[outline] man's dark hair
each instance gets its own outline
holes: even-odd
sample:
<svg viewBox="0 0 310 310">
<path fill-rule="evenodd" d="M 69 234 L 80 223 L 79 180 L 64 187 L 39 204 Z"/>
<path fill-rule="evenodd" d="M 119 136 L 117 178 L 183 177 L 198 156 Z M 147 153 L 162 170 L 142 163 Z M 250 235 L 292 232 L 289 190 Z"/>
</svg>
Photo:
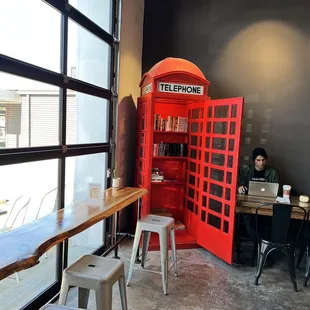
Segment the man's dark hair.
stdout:
<svg viewBox="0 0 310 310">
<path fill-rule="evenodd" d="M 266 152 L 264 148 L 260 147 L 258 147 L 254 149 L 252 155 L 252 157 L 253 163 L 257 157 L 260 156 L 264 157 L 267 160 L 268 157 Z"/>
</svg>

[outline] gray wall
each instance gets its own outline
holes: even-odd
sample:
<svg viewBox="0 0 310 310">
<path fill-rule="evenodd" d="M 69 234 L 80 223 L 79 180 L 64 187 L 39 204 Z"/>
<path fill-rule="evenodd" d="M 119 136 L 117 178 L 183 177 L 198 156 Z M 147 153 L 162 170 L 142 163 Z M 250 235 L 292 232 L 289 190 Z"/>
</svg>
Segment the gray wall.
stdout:
<svg viewBox="0 0 310 310">
<path fill-rule="evenodd" d="M 297 193 L 310 193 L 310 163 L 309 159 L 310 145 L 310 21 L 310 0 L 237 0 L 233 1 L 221 0 L 171 0 L 168 5 L 162 0 L 155 1 L 146 0 L 145 9 L 143 64 L 143 72 L 147 71 L 153 64 L 168 56 L 185 58 L 197 64 L 211 82 L 210 92 L 211 98 L 220 98 L 236 96 L 245 96 L 245 102 L 240 162 L 249 163 L 252 149 L 259 145 L 265 147 L 270 158 L 269 163 L 278 168 L 282 183 L 290 183 Z"/>
</svg>

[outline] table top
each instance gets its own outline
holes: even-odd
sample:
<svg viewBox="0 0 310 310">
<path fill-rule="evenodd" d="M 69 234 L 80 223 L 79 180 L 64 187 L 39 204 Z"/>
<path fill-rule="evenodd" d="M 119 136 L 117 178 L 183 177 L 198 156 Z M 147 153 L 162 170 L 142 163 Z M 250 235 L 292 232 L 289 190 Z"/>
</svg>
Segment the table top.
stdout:
<svg viewBox="0 0 310 310">
<path fill-rule="evenodd" d="M 256 210 L 256 209 L 260 204 L 267 203 L 277 203 L 275 198 L 271 198 L 258 196 L 246 195 L 239 195 L 241 194 L 237 195 L 237 203 L 236 212 L 241 213 L 255 214 Z M 291 205 L 296 206 L 303 207 L 306 211 L 310 210 L 310 202 L 306 203 L 301 202 L 299 201 L 299 197 L 293 197 L 290 197 Z M 295 207 L 292 211 L 292 218 L 296 218 L 297 219 L 302 218 L 302 213 L 303 213 L 300 209 L 296 208 Z M 271 207 L 262 207 L 260 211 L 259 210 L 259 214 L 266 215 L 272 215 L 272 212 Z"/>
<path fill-rule="evenodd" d="M 94 203 L 88 202 L 75 206 L 65 208 L 52 213 L 38 220 L 20 227 L 4 234 L 0 235 L 0 280 L 5 278 L 15 272 L 29 268 L 37 264 L 39 261 L 40 256 L 55 245 L 81 232 L 95 224 L 107 218 L 131 204 L 149 192 L 145 189 L 141 188 L 130 188 L 127 187 L 119 189 L 111 188 L 104 191 L 102 203 Z"/>
</svg>

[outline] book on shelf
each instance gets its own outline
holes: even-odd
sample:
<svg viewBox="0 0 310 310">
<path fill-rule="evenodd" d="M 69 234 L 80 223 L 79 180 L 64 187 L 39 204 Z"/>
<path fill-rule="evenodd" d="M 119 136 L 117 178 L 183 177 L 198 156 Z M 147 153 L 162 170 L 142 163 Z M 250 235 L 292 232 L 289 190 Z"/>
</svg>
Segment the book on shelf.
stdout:
<svg viewBox="0 0 310 310">
<path fill-rule="evenodd" d="M 154 130 L 156 131 L 177 132 L 187 132 L 188 130 L 188 119 L 187 117 L 173 116 L 169 116 L 166 118 L 162 118 L 160 114 L 155 114 L 154 117 Z"/>
<path fill-rule="evenodd" d="M 153 156 L 165 156 L 182 157 L 186 157 L 187 155 L 187 144 L 179 143 L 164 143 L 162 142 L 158 144 L 153 144 Z"/>
</svg>

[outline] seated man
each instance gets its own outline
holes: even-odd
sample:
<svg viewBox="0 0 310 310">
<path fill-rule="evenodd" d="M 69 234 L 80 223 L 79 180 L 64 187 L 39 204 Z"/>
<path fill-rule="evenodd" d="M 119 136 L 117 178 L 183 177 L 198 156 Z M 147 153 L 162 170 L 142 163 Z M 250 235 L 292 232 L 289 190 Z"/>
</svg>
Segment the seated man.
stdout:
<svg viewBox="0 0 310 310">
<path fill-rule="evenodd" d="M 252 155 L 252 159 L 253 163 L 248 166 L 244 166 L 240 169 L 238 179 L 238 192 L 241 194 L 247 194 L 248 189 L 250 181 L 262 182 L 275 183 L 279 183 L 277 170 L 271 166 L 267 166 L 266 163 L 268 157 L 265 149 L 259 147 L 254 149 Z M 243 217 L 248 234 L 252 241 L 255 243 L 256 239 L 255 215 L 243 214 Z M 267 217 L 266 219 L 267 223 L 268 221 Z"/>
<path fill-rule="evenodd" d="M 278 178 L 278 174 L 275 168 L 266 165 L 267 157 L 268 159 L 265 149 L 258 147 L 253 150 L 252 157 L 253 162 L 248 166 L 244 166 L 240 169 L 239 173 L 238 182 L 238 191 L 241 195 L 247 193 L 248 187 L 250 181 L 262 182 L 275 183 L 279 183 Z"/>
</svg>

